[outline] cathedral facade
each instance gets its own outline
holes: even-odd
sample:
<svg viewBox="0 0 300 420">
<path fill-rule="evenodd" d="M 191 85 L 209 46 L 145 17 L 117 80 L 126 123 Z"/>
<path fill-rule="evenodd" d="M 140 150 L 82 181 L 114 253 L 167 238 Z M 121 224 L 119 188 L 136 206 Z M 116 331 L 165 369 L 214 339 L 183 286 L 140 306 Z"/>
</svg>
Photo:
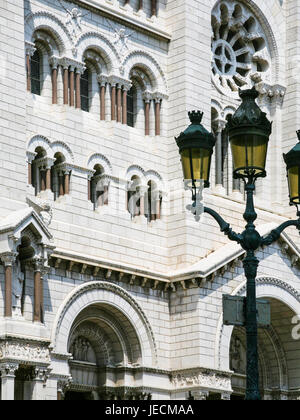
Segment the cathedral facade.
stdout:
<svg viewBox="0 0 300 420">
<path fill-rule="evenodd" d="M 242 262 L 245 250 L 225 237 L 211 216 L 203 213 L 198 221 L 188 209 L 191 199 L 190 191 L 185 190 L 178 149 L 174 139 L 189 125 L 188 110 L 204 111 L 203 125 L 216 136 L 209 189 L 203 190 L 203 203 L 219 212 L 236 232 L 244 229 L 245 194 L 243 184 L 232 176 L 232 157 L 225 128 L 228 119 L 240 105 L 238 90 L 255 86 L 259 94 L 258 104 L 273 123 L 266 168 L 268 176 L 256 184 L 255 204 L 258 215 L 256 224 L 261 235 L 267 234 L 282 222 L 296 217 L 295 208 L 289 207 L 286 171 L 282 156 L 297 142 L 296 132 L 300 127 L 300 41 L 299 0 L 0 0 L 0 198 L 0 363 L 2 400 L 134 400 L 244 399 L 246 384 L 246 338 L 244 328 L 223 325 L 222 295 L 245 296 L 246 284 Z M 269 301 L 271 308 L 271 327 L 258 332 L 260 386 L 262 397 L 267 400 L 300 398 L 300 339 L 298 326 L 300 318 L 300 244 L 297 230 L 289 227 L 274 245 L 261 248 L 256 254 L 260 261 L 257 280 L 257 297 Z"/>
</svg>

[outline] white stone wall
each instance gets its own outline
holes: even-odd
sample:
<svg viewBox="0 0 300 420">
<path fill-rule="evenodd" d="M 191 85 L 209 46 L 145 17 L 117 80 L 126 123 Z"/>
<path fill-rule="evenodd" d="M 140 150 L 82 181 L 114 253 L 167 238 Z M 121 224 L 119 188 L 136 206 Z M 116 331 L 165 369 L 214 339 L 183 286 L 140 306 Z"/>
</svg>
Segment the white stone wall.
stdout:
<svg viewBox="0 0 300 420">
<path fill-rule="evenodd" d="M 12 212 L 26 206 L 26 196 L 35 201 L 33 188 L 27 185 L 27 169 L 26 152 L 34 152 L 37 146 L 44 146 L 49 158 L 59 151 L 64 153 L 68 164 L 72 165 L 70 194 L 54 201 L 53 194 L 41 194 L 38 199 L 48 199 L 52 207 L 53 217 L 49 228 L 54 238 L 56 257 L 51 262 L 51 270 L 44 282 L 45 326 L 33 331 L 52 342 L 57 314 L 63 310 L 67 297 L 88 283 L 108 281 L 121 287 L 134 299 L 143 311 L 152 331 L 157 353 L 157 364 L 150 362 L 150 354 L 146 355 L 149 368 L 156 370 L 128 382 L 152 388 L 153 398 L 184 398 L 189 388 L 189 380 L 177 387 L 169 379 L 167 372 L 203 368 L 228 372 L 230 331 L 222 328 L 222 294 L 236 294 L 245 282 L 241 261 L 231 265 L 232 259 L 219 271 L 213 265 L 205 281 L 199 276 L 196 283 L 175 283 L 176 291 L 152 280 L 142 286 L 144 276 L 157 277 L 170 281 L 182 270 L 191 270 L 194 264 L 205 262 L 206 258 L 229 243 L 210 216 L 203 215 L 199 224 L 184 208 L 190 201 L 190 193 L 183 191 L 182 174 L 178 152 L 174 139 L 188 124 L 187 112 L 196 108 L 204 111 L 204 126 L 210 130 L 212 105 L 221 111 L 238 104 L 236 99 L 223 97 L 211 84 L 211 12 L 216 2 L 199 0 L 187 2 L 158 1 L 158 17 L 150 18 L 150 1 L 145 1 L 145 11 L 137 14 L 137 0 L 124 7 L 124 1 L 99 2 L 100 10 L 81 7 L 82 18 L 76 34 L 87 33 L 85 40 L 74 54 L 67 12 L 57 2 L 32 0 L 24 2 L 7 0 L 0 4 L 0 107 L 1 161 L 0 166 L 1 220 Z M 103 55 L 99 65 L 104 71 L 128 79 L 132 66 L 148 69 L 148 84 L 156 91 L 166 94 L 162 102 L 161 136 L 154 136 L 154 109 L 152 101 L 150 112 L 150 136 L 145 137 L 143 117 L 140 112 L 137 127 L 132 128 L 110 120 L 110 93 L 106 91 L 106 119 L 100 122 L 98 85 L 94 74 L 90 89 L 93 97 L 89 114 L 63 105 L 63 79 L 61 67 L 58 76 L 58 105 L 52 105 L 51 80 L 47 49 L 43 48 L 43 80 L 41 97 L 25 91 L 26 78 L 24 40 L 33 42 L 34 25 L 55 34 L 53 42 L 55 54 L 83 62 L 86 47 L 101 47 Z M 257 225 L 278 224 L 296 213 L 287 208 L 288 200 L 284 166 L 281 155 L 296 143 L 298 99 L 297 67 L 298 25 L 297 2 L 256 1 L 247 2 L 260 21 L 272 45 L 272 83 L 288 88 L 282 104 L 261 104 L 275 124 L 267 164 L 268 178 L 259 183 L 256 201 L 258 216 Z M 287 232 L 293 243 L 293 256 L 284 255 L 278 243 L 259 251 L 259 278 L 277 279 L 277 283 L 258 283 L 259 297 L 279 299 L 295 313 L 299 313 L 299 299 L 294 292 L 299 293 L 299 269 L 295 258 L 298 254 L 298 233 L 291 227 Z M 149 223 L 141 216 L 132 220 L 125 204 L 125 184 L 137 174 L 145 187 L 151 178 L 158 183 L 163 194 L 162 219 Z M 243 215 L 245 204 L 242 194 L 234 196 L 221 193 L 214 188 L 214 163 L 211 174 L 212 186 L 204 195 L 204 204 L 216 210 L 240 233 L 244 227 Z M 110 179 L 109 204 L 95 210 L 87 195 L 88 176 L 96 163 L 101 163 Z M 298 386 L 300 378 L 298 366 L 298 343 L 290 339 L 288 318 L 282 325 L 278 316 L 274 321 L 285 351 L 291 388 Z M 132 285 L 127 277 L 120 282 L 117 269 L 108 280 L 102 268 L 97 276 L 80 273 L 80 264 L 91 261 L 107 266 L 138 273 Z M 57 374 L 67 375 L 67 364 L 53 356 L 53 372 L 44 391 L 44 399 L 57 399 Z M 33 317 L 34 285 L 33 272 L 27 272 L 24 323 L 29 331 Z M 76 261 L 74 270 L 68 270 L 65 260 L 54 268 L 58 256 L 64 254 Z M 203 385 L 200 379 L 194 378 L 192 388 L 229 390 L 224 386 Z M 118 44 L 116 32 L 126 28 L 127 46 Z M 0 282 L 2 295 L 5 289 L 4 267 L 0 265 Z M 0 298 L 0 315 L 4 316 L 4 300 Z M 114 15 L 111 20 L 103 16 L 103 10 Z M 21 326 L 16 324 L 12 331 L 20 332 Z M 70 329 L 75 319 L 69 319 Z"/>
</svg>

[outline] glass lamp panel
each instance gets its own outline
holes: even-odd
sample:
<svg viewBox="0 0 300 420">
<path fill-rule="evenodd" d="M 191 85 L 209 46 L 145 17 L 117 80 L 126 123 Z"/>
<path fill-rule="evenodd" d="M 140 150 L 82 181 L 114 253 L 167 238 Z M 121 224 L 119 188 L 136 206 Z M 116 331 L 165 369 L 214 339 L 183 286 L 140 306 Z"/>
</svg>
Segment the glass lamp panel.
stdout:
<svg viewBox="0 0 300 420">
<path fill-rule="evenodd" d="M 294 167 L 293 167 L 288 170 L 288 175 L 289 189 L 291 202 L 295 204 L 300 204 L 300 192 L 299 187 L 300 189 L 299 180 L 299 175 L 300 169 L 298 166 Z"/>
<path fill-rule="evenodd" d="M 265 170 L 267 151 L 268 144 L 265 138 L 260 136 L 254 135 L 246 135 L 242 137 L 238 136 L 230 138 L 233 160 L 234 166 L 234 170 L 238 170 L 241 175 L 246 175 L 248 169 L 255 175 L 260 173 Z"/>
<path fill-rule="evenodd" d="M 200 180 L 209 181 L 209 176 L 211 156 L 211 152 L 206 149 L 186 149 L 181 153 L 181 157 L 184 176 L 184 180 Z"/>
</svg>

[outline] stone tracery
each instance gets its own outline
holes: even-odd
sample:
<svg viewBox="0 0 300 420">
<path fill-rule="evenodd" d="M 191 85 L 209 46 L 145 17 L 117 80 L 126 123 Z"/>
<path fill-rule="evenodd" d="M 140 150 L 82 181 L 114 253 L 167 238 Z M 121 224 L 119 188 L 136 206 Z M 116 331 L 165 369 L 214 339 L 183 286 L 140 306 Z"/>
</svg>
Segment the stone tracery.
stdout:
<svg viewBox="0 0 300 420">
<path fill-rule="evenodd" d="M 213 31 L 212 50 L 212 76 L 213 82 L 216 88 L 223 93 L 230 93 L 234 94 L 240 88 L 248 86 L 253 82 L 261 81 L 263 76 L 264 81 L 271 81 L 271 57 L 266 36 L 257 18 L 247 6 L 236 1 L 232 2 L 222 0 L 214 8 L 212 14 L 212 27 Z"/>
</svg>

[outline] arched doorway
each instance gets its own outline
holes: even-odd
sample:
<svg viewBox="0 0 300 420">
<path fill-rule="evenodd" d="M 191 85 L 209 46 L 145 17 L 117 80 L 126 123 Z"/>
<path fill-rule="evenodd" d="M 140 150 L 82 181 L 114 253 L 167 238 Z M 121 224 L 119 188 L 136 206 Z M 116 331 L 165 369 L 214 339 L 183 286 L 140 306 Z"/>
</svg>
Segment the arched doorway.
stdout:
<svg viewBox="0 0 300 420">
<path fill-rule="evenodd" d="M 125 290 L 118 286 L 107 282 L 92 282 L 80 286 L 73 291 L 63 305 L 57 315 L 55 328 L 53 334 L 54 353 L 59 361 L 66 355 L 73 355 L 66 360 L 64 367 L 61 364 L 56 376 L 61 377 L 62 370 L 73 379 L 69 387 L 65 395 L 65 399 L 113 399 L 117 400 L 128 399 L 142 399 L 146 397 L 143 380 L 143 367 L 152 365 L 156 363 L 156 349 L 151 328 L 140 306 Z"/>
<path fill-rule="evenodd" d="M 300 294 L 289 284 L 281 280 L 274 278 L 263 277 L 257 279 L 257 298 L 268 300 L 271 305 L 271 327 L 266 329 L 259 328 L 258 337 L 259 364 L 260 376 L 260 386 L 262 398 L 271 400 L 298 399 L 300 395 L 300 341 L 297 334 L 293 334 L 296 328 L 299 333 L 299 327 L 292 322 L 300 312 Z M 245 371 L 246 356 L 245 354 L 246 344 L 245 329 L 221 325 L 219 338 L 218 367 L 222 370 L 233 370 L 232 384 L 233 392 L 231 399 L 244 398 L 246 382 Z M 235 291 L 239 295 L 245 295 L 245 284 Z M 220 319 L 220 325 L 224 322 Z"/>
</svg>

